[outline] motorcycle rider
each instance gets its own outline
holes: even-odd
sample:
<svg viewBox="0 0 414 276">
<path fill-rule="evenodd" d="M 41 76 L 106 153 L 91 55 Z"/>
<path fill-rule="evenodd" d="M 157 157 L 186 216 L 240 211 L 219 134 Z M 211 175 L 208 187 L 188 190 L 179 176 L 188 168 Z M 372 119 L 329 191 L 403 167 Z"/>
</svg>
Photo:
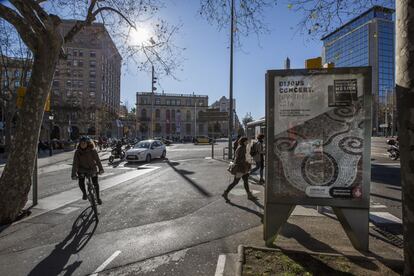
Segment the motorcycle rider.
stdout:
<svg viewBox="0 0 414 276">
<path fill-rule="evenodd" d="M 80 142 L 74 156 L 72 170 L 72 179 L 74 180 L 78 179 L 79 183 L 79 187 L 83 194 L 82 199 L 86 201 L 87 197 L 85 186 L 85 174 L 90 174 L 92 175 L 91 179 L 96 191 L 97 198 L 97 202 L 100 206 L 103 203 L 100 197 L 98 179 L 97 173 L 101 174 L 105 172 L 104 171 L 99 157 L 94 144 L 92 140 L 88 136 L 84 136 L 80 138 Z"/>
</svg>

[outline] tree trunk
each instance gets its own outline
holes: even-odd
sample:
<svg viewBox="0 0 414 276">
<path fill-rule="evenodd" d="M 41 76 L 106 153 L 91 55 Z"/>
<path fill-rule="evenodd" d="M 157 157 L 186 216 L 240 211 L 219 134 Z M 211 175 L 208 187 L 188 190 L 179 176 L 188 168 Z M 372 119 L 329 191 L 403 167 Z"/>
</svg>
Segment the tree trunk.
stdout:
<svg viewBox="0 0 414 276">
<path fill-rule="evenodd" d="M 397 40 L 396 47 L 396 84 L 399 130 L 399 134 L 401 161 L 402 200 L 404 243 L 404 252 L 405 260 L 404 275 L 414 275 L 414 178 L 414 1 L 408 0 L 396 0 L 396 36 Z"/>
<path fill-rule="evenodd" d="M 0 224 L 5 224 L 14 221 L 27 202 L 32 180 L 38 141 L 44 112 L 44 108 L 47 97 L 50 90 L 53 77 L 59 54 L 61 44 L 56 42 L 56 38 L 52 37 L 42 45 L 39 45 L 39 51 L 35 53 L 32 74 L 20 114 L 17 126 L 8 160 L 0 179 Z"/>
</svg>

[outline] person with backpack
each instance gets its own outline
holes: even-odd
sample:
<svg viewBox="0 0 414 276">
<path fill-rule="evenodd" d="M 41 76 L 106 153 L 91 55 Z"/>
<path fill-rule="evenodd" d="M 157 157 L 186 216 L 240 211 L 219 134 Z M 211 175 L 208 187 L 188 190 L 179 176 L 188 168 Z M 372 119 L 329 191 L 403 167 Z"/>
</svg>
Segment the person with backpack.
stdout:
<svg viewBox="0 0 414 276">
<path fill-rule="evenodd" d="M 242 136 L 239 134 L 233 144 L 233 152 L 235 153 L 238 147 L 239 143 L 239 141 Z"/>
<path fill-rule="evenodd" d="M 263 173 L 264 169 L 264 157 L 265 153 L 264 148 L 264 135 L 260 133 L 257 137 L 257 142 L 253 143 L 250 149 L 250 154 L 255 162 L 256 164 L 255 168 L 250 171 L 250 175 L 260 169 L 260 178 L 259 183 L 262 184 L 264 183 Z"/>
<path fill-rule="evenodd" d="M 257 198 L 253 195 L 249 189 L 248 178 L 249 180 L 250 163 L 246 159 L 246 148 L 248 139 L 245 137 L 239 138 L 239 145 L 237 149 L 235 154 L 234 165 L 231 170 L 230 173 L 234 175 L 234 180 L 227 188 L 222 195 L 226 202 L 230 201 L 228 198 L 228 193 L 239 183 L 240 179 L 243 179 L 244 187 L 246 191 L 249 200 L 257 200 Z"/>
</svg>

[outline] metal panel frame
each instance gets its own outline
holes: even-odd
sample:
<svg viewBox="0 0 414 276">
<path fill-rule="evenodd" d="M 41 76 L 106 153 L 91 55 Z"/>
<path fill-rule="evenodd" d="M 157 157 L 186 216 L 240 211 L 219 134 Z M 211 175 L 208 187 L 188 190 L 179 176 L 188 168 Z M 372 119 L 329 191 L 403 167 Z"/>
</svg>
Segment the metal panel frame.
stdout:
<svg viewBox="0 0 414 276">
<path fill-rule="evenodd" d="M 273 186 L 268 184 L 275 182 L 274 174 L 271 170 L 275 158 L 275 154 L 270 143 L 268 144 L 266 152 L 266 178 L 265 201 L 264 230 L 264 237 L 266 244 L 271 245 L 274 241 L 281 227 L 287 220 L 295 205 L 309 205 L 332 206 L 337 214 L 340 221 L 355 248 L 362 250 L 368 250 L 368 224 L 371 171 L 371 161 L 370 157 L 371 139 L 371 130 L 372 122 L 371 118 L 372 104 L 371 67 L 350 67 L 348 68 L 302 69 L 288 70 L 269 70 L 266 74 L 266 122 L 267 130 L 266 141 L 273 141 L 275 134 L 274 124 L 275 98 L 275 87 L 274 78 L 277 76 L 301 76 L 325 74 L 362 74 L 364 77 L 364 89 L 363 93 L 364 107 L 364 138 L 362 192 L 362 198 L 358 199 L 326 198 L 293 198 L 277 196 L 273 190 Z M 354 220 L 351 215 L 356 215 Z"/>
</svg>

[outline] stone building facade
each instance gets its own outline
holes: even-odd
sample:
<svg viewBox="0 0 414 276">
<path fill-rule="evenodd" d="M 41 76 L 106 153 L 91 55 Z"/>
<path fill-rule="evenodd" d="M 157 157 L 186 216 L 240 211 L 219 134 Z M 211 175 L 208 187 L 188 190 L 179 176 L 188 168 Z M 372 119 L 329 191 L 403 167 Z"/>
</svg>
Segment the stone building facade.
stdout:
<svg viewBox="0 0 414 276">
<path fill-rule="evenodd" d="M 72 42 L 65 44 L 66 60 L 61 59 L 57 66 L 52 86 L 51 101 L 51 111 L 54 115 L 52 137 L 59 139 L 76 139 L 82 134 L 107 136 L 108 137 L 117 136 L 120 130 L 114 129 L 113 122 L 117 119 L 120 105 L 120 80 L 122 59 L 115 45 L 103 24 L 99 23 L 93 23 L 75 36 Z M 62 24 L 62 33 L 67 33 L 76 22 L 72 20 L 65 20 Z"/>
<path fill-rule="evenodd" d="M 210 105 L 210 109 L 213 109 L 222 112 L 226 112 L 228 113 L 230 109 L 230 100 L 228 99 L 224 96 L 221 97 L 221 98 Z M 233 99 L 233 136 L 237 136 L 238 135 L 241 128 L 240 120 L 239 119 L 236 112 L 236 101 L 237 100 Z M 228 119 L 226 120 L 219 121 L 215 124 L 218 125 L 215 127 L 221 137 L 228 137 Z"/>
<path fill-rule="evenodd" d="M 208 110 L 208 96 L 191 94 L 152 93 L 148 92 L 138 92 L 136 95 L 136 113 L 138 125 L 138 137 L 142 139 L 153 137 L 163 137 L 168 139 L 181 140 L 181 139 L 190 140 L 194 137 L 199 136 L 203 136 L 208 134 L 208 127 L 206 122 L 199 122 L 199 113 Z"/>
</svg>

